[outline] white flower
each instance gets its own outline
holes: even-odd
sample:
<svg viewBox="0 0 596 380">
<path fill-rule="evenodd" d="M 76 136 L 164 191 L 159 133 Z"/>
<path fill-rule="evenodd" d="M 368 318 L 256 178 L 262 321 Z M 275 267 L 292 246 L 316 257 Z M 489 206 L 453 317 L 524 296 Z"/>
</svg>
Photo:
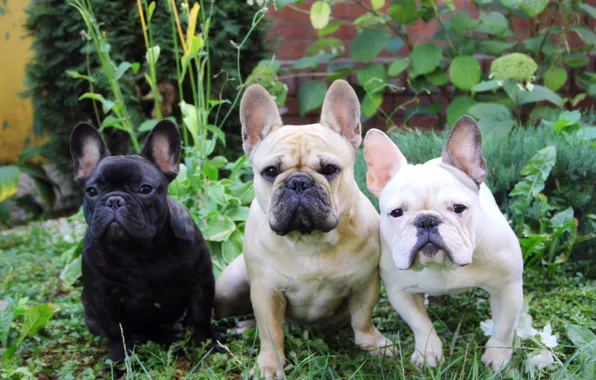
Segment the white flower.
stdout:
<svg viewBox="0 0 596 380">
<path fill-rule="evenodd" d="M 480 323 L 480 327 L 483 332 L 485 336 L 490 336 L 492 335 L 494 323 L 492 319 L 487 320 L 483 321 Z"/>
<path fill-rule="evenodd" d="M 532 324 L 533 320 L 531 316 L 528 312 L 528 308 L 525 304 L 519 316 L 517 327 L 517 331 L 516 332 L 519 337 L 523 340 L 527 339 L 532 338 L 540 332 L 533 328 Z"/>
<path fill-rule="evenodd" d="M 427 308 L 429 304 L 428 294 L 424 294 L 424 304 Z"/>
<path fill-rule="evenodd" d="M 538 369 L 542 369 L 554 363 L 554 359 L 552 354 L 548 349 L 543 349 L 538 353 L 528 356 L 528 363 L 533 366 L 537 367 Z"/>
<path fill-rule="evenodd" d="M 557 346 L 557 339 L 556 335 L 552 335 L 552 328 L 549 322 L 544 328 L 540 335 L 541 340 L 544 345 L 549 348 L 553 348 Z"/>
</svg>

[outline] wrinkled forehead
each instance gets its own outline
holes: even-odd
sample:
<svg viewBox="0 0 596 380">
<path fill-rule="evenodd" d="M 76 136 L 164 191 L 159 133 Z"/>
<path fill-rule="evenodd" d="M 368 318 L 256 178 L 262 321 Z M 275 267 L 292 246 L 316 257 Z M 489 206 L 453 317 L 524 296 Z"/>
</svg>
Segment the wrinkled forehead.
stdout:
<svg viewBox="0 0 596 380">
<path fill-rule="evenodd" d="M 153 178 L 158 182 L 161 178 L 161 172 L 153 165 L 141 157 L 133 156 L 116 156 L 109 157 L 101 161 L 98 166 L 94 171 L 89 180 L 99 180 L 114 184 L 123 183 L 130 183 Z"/>
<path fill-rule="evenodd" d="M 329 128 L 320 124 L 299 125 L 286 125 L 271 132 L 256 149 L 252 158 L 253 162 L 272 164 L 279 162 L 289 166 L 299 166 L 304 165 L 311 166 L 320 161 L 337 164 L 353 161 L 355 156 L 353 147 L 341 136 Z"/>
<path fill-rule="evenodd" d="M 478 196 L 477 192 L 465 185 L 457 178 L 452 175 L 446 170 L 434 164 L 427 163 L 420 165 L 408 165 L 397 173 L 391 180 L 383 191 L 381 198 L 383 202 L 381 206 L 391 208 L 407 206 L 409 210 L 424 209 L 430 209 L 437 205 L 449 202 L 470 202 L 473 198 Z"/>
</svg>

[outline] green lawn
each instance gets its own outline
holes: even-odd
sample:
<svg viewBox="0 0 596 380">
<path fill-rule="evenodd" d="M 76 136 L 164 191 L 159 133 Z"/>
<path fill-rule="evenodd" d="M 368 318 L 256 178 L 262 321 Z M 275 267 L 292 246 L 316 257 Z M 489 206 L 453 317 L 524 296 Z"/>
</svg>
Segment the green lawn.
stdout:
<svg viewBox="0 0 596 380">
<path fill-rule="evenodd" d="M 430 299 L 429 312 L 444 343 L 446 360 L 444 365 L 437 369 L 416 369 L 409 362 L 413 347 L 413 334 L 383 296 L 375 312 L 375 322 L 379 329 L 401 347 L 401 355 L 394 358 L 370 357 L 360 352 L 353 342 L 350 329 L 324 334 L 292 328 L 287 328 L 286 353 L 289 361 L 286 372 L 288 378 L 362 379 L 427 378 L 439 379 L 496 378 L 588 378 L 585 371 L 595 371 L 596 339 L 578 351 L 567 335 L 568 323 L 596 329 L 596 267 L 590 262 L 574 262 L 573 258 L 550 279 L 544 269 L 527 269 L 525 273 L 525 290 L 536 329 L 541 330 L 549 321 L 559 338 L 554 353 L 559 363 L 542 370 L 532 369 L 527 365 L 527 358 L 538 351 L 538 344 L 527 340 L 522 342 L 509 367 L 495 375 L 479 362 L 486 339 L 479 326 L 480 322 L 490 318 L 487 293 L 477 291 L 454 297 Z M 187 340 L 166 351 L 151 343 L 138 347 L 127 363 L 113 369 L 104 357 L 105 351 L 101 342 L 90 335 L 84 323 L 79 284 L 68 288 L 58 279 L 63 266 L 61 255 L 81 237 L 85 227 L 83 222 L 59 220 L 32 224 L 0 233 L 0 301 L 29 297 L 24 309 L 40 303 L 48 304 L 53 310 L 53 317 L 42 329 L 22 342 L 12 357 L 0 359 L 0 375 L 13 378 L 34 377 L 41 379 L 54 378 L 110 378 L 114 377 L 164 379 L 171 378 L 248 378 L 255 367 L 258 350 L 258 340 L 254 331 L 240 338 L 228 334 L 224 353 L 209 354 L 204 348 L 195 346 Z M 17 317 L 10 326 L 9 343 L 17 341 L 23 320 Z M 5 350 L 0 341 L 0 354 Z M 235 321 L 224 321 L 229 325 Z"/>
</svg>

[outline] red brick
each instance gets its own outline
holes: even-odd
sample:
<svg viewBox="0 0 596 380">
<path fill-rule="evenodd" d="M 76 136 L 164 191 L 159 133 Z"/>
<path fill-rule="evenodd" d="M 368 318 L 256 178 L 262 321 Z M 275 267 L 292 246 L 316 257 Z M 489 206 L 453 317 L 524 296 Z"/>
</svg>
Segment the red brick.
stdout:
<svg viewBox="0 0 596 380">
<path fill-rule="evenodd" d="M 424 40 L 426 41 L 434 35 L 438 28 L 438 22 L 434 19 L 427 23 L 426 23 L 421 20 L 416 21 L 412 24 L 408 25 L 407 30 L 408 36 L 411 42 Z"/>
<path fill-rule="evenodd" d="M 284 60 L 291 60 L 298 59 L 304 56 L 306 50 L 312 43 L 311 41 L 293 42 L 279 41 L 275 50 L 277 59 Z"/>
<path fill-rule="evenodd" d="M 310 3 L 305 3 L 297 5 L 287 6 L 280 10 L 276 11 L 270 6 L 269 18 L 270 17 L 275 20 L 286 21 L 291 21 L 304 20 L 309 21 L 309 16 L 308 12 L 313 4 Z M 307 12 L 301 12 L 291 8 L 293 7 L 299 8 Z"/>
<path fill-rule="evenodd" d="M 305 21 L 288 21 L 286 22 L 276 22 L 269 30 L 267 34 L 267 39 L 280 39 L 286 41 L 292 41 L 313 40 L 313 29 L 309 22 Z"/>
<path fill-rule="evenodd" d="M 334 33 L 331 36 L 338 38 L 342 40 L 350 40 L 356 37 L 356 36 L 358 32 L 355 26 L 347 25 L 344 24 Z"/>
<path fill-rule="evenodd" d="M 366 13 L 366 10 L 359 5 L 355 3 L 351 2 L 344 2 L 340 3 L 333 4 L 332 11 L 332 16 L 336 18 L 345 19 L 355 19 L 360 16 Z"/>
</svg>

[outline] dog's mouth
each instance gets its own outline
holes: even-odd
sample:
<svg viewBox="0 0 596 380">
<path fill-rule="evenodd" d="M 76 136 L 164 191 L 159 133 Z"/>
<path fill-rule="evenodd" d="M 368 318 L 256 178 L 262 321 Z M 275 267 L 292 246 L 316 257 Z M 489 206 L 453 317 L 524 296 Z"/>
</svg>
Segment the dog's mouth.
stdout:
<svg viewBox="0 0 596 380">
<path fill-rule="evenodd" d="M 123 209 L 116 211 L 105 209 L 100 209 L 95 211 L 93 219 L 90 225 L 93 236 L 97 239 L 104 239 L 115 242 L 133 239 L 138 240 L 145 240 L 154 237 L 155 228 L 146 224 L 139 213 L 132 212 Z"/>
<path fill-rule="evenodd" d="M 416 258 L 420 255 L 418 262 L 431 262 L 435 261 L 438 252 L 440 251 L 444 252 L 444 255 L 448 258 L 450 262 L 453 262 L 452 253 L 442 238 L 439 233 L 433 232 L 428 233 L 419 233 L 417 240 L 410 252 L 410 268 L 414 265 Z"/>
<path fill-rule="evenodd" d="M 118 241 L 127 240 L 131 237 L 126 230 L 118 221 L 114 220 L 108 226 L 105 233 L 108 240 L 111 241 Z"/>
</svg>

